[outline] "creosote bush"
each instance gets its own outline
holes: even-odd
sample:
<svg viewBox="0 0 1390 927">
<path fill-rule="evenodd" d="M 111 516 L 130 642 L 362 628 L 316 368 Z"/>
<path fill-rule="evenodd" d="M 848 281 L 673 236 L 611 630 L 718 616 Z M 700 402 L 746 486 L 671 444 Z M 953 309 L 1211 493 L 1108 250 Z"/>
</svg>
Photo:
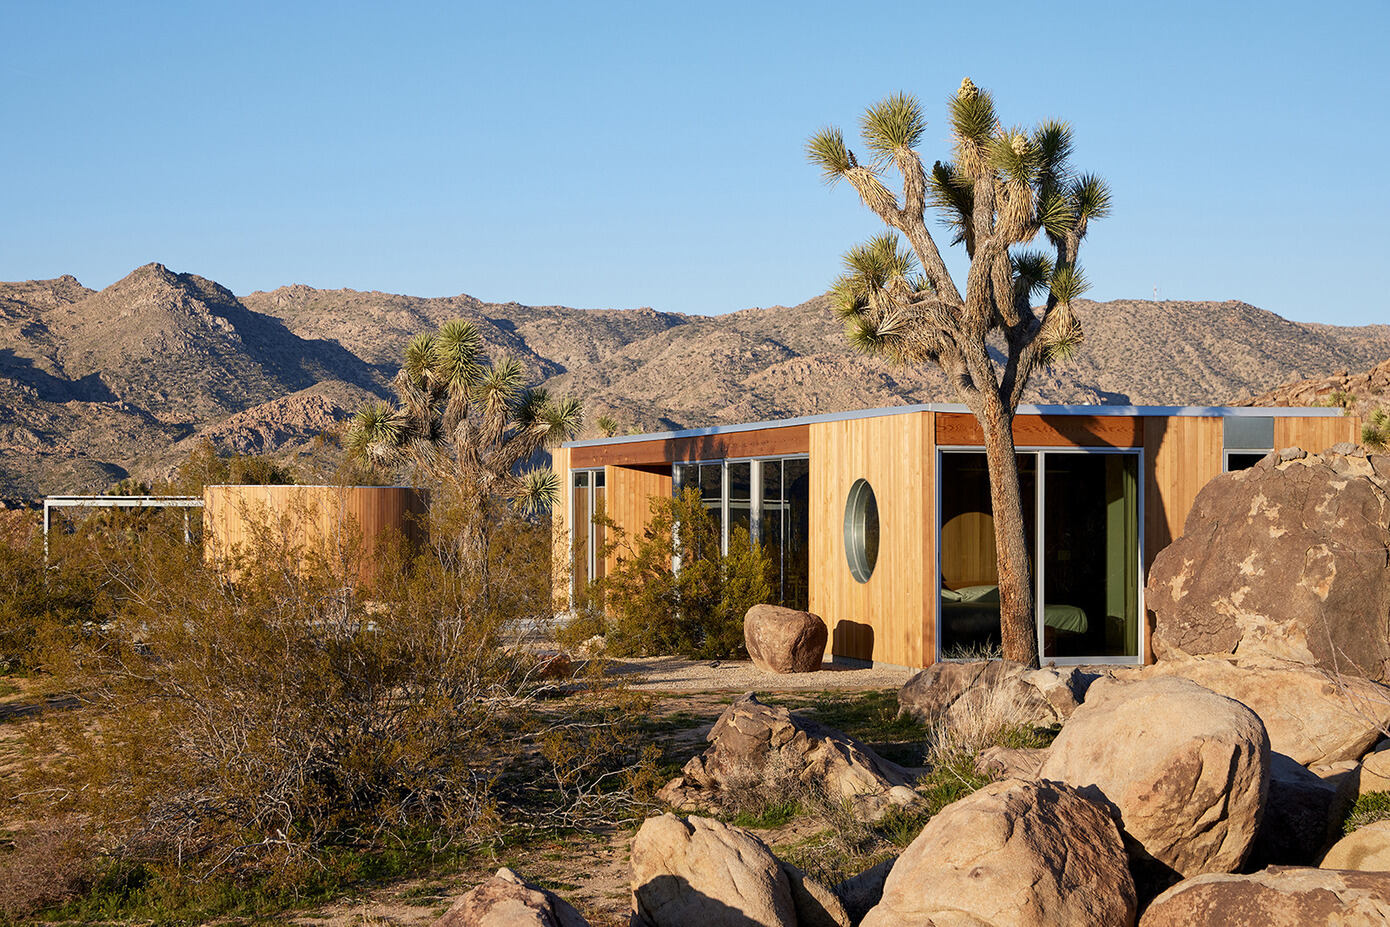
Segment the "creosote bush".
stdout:
<svg viewBox="0 0 1390 927">
<path fill-rule="evenodd" d="M 21 820 L 78 822 L 93 872 L 122 873 L 109 890 L 121 894 L 132 872 L 151 871 L 166 885 L 216 881 L 293 890 L 318 878 L 343 853 L 468 851 L 524 829 L 624 821 L 640 814 L 650 765 L 634 726 L 643 706 L 636 696 L 593 679 L 543 680 L 534 646 L 516 630 L 551 614 L 547 527 L 507 512 L 488 528 L 491 589 L 478 568 L 439 556 L 462 514 L 444 502 L 433 513 L 431 543 L 410 551 L 401 537 L 359 538 L 350 526 L 340 546 L 321 550 L 297 541 L 285 526 L 295 518 L 259 520 L 254 543 L 217 568 L 175 531 L 104 549 L 92 564 L 104 590 L 104 620 L 75 622 L 56 635 L 41 665 L 57 686 L 76 695 L 81 706 L 28 725 L 30 755 L 52 759 L 24 770 L 5 796 Z M 356 583 L 362 556 L 378 561 L 370 588 Z M 0 849 L 0 869 L 24 862 Z"/>
<path fill-rule="evenodd" d="M 650 520 L 639 537 L 630 538 L 614 522 L 600 515 L 609 539 L 600 554 L 605 557 L 616 553 L 617 565 L 588 589 L 583 614 L 570 628 L 567 637 L 581 639 L 593 633 L 605 633 L 608 652 L 620 656 L 680 654 L 697 660 L 744 656 L 743 616 L 751 606 L 771 600 L 771 564 L 759 545 L 752 543 L 745 528 L 731 532 L 728 554 L 721 553 L 720 527 L 695 490 L 687 489 L 679 496 L 652 499 Z"/>
</svg>

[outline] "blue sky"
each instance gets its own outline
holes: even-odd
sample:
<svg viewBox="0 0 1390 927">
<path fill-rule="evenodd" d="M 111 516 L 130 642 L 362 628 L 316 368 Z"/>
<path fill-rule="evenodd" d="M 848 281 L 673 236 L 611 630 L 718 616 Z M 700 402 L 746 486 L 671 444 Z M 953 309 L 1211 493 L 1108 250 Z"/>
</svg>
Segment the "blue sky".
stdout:
<svg viewBox="0 0 1390 927">
<path fill-rule="evenodd" d="M 1064 117 L 1076 128 L 1078 166 L 1104 174 L 1114 190 L 1115 216 L 1093 228 L 1081 258 L 1098 298 L 1241 299 L 1295 319 L 1350 324 L 1390 322 L 1383 272 L 1390 249 L 1390 180 L 1383 171 L 1390 140 L 1390 3 L 1009 4 L 913 3 L 684 4 L 8 3 L 5 7 L 6 52 L 0 59 L 0 117 L 10 132 L 0 150 L 0 280 L 72 275 L 99 288 L 149 260 L 208 276 L 241 294 L 294 282 L 435 296 L 465 292 L 487 300 L 710 313 L 803 300 L 826 289 L 844 249 L 879 229 L 847 187 L 825 188 L 801 151 L 805 137 L 826 123 L 854 130 L 861 109 L 897 89 L 921 96 L 930 122 L 922 152 L 928 162 L 947 155 L 943 101 L 966 75 L 992 91 L 1007 123 Z"/>
</svg>

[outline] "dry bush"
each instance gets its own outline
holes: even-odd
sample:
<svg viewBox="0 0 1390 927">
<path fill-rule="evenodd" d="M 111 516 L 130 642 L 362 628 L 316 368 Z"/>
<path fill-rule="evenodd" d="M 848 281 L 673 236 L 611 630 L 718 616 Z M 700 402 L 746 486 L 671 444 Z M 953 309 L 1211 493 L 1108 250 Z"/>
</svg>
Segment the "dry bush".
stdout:
<svg viewBox="0 0 1390 927">
<path fill-rule="evenodd" d="M 952 766 L 965 756 L 972 760 L 988 747 L 999 745 L 1017 746 L 1031 734 L 1032 729 L 1027 716 L 1004 688 L 996 686 L 978 686 L 967 689 L 951 707 L 950 717 L 938 719 L 932 726 L 927 760 L 934 767 Z"/>
<path fill-rule="evenodd" d="M 609 539 L 601 556 L 616 553 L 618 565 L 594 583 L 586 598 L 589 610 L 570 627 L 570 639 L 574 643 L 596 633 L 605 634 L 608 651 L 618 656 L 680 654 L 700 660 L 744 655 L 743 617 L 751 606 L 771 600 L 771 564 L 759 545 L 751 543 L 747 532 L 739 528 L 731 534 L 728 554 L 721 552 L 719 526 L 694 489 L 687 489 L 681 496 L 652 499 L 650 520 L 640 536 L 631 539 L 611 520 L 603 519 Z"/>
<path fill-rule="evenodd" d="M 33 911 L 59 904 L 76 896 L 87 887 L 91 875 L 90 856 L 84 845 L 84 834 L 70 822 L 59 822 L 45 827 L 28 829 L 16 837 L 11 848 L 0 850 L 0 922 L 17 920 Z"/>
<path fill-rule="evenodd" d="M 572 821 L 593 813 L 615 820 L 631 805 L 632 767 L 641 768 L 641 744 L 632 732 L 638 709 L 631 696 L 588 682 L 583 694 L 555 701 L 555 683 L 535 679 L 537 665 L 517 629 L 550 616 L 548 557 L 533 556 L 547 532 L 525 518 L 505 517 L 489 527 L 491 584 L 474 565 L 445 562 L 430 549 L 411 553 L 399 538 L 347 538 L 333 549 L 312 549 L 295 540 L 284 520 L 263 521 L 252 548 L 237 553 L 227 573 L 205 566 L 199 549 L 178 544 L 138 544 L 102 555 L 113 608 L 110 621 L 69 634 L 49 655 L 48 667 L 85 707 L 34 727 L 31 746 L 37 753 L 65 758 L 55 769 L 31 770 L 21 800 L 30 816 L 80 815 L 92 823 L 92 850 L 116 860 L 146 860 L 201 879 L 213 873 L 277 871 L 283 880 L 308 871 L 326 848 L 412 842 L 431 847 L 486 844 L 519 820 Z M 354 588 L 362 556 L 378 562 L 371 589 Z"/>
</svg>

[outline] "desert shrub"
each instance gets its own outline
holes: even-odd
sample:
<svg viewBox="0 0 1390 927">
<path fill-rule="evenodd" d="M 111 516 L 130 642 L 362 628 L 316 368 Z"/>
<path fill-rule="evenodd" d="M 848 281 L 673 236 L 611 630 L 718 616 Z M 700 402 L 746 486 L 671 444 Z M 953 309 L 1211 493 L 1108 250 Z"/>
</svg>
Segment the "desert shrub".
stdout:
<svg viewBox="0 0 1390 927">
<path fill-rule="evenodd" d="M 92 876 L 90 857 L 82 845 L 84 835 L 70 822 L 62 821 L 28 829 L 14 838 L 12 850 L 0 854 L 0 923 L 16 920 L 33 911 L 68 901 L 86 889 Z"/>
<path fill-rule="evenodd" d="M 266 456 L 219 453 L 210 441 L 204 440 L 195 445 L 185 460 L 180 463 L 169 485 L 159 487 L 161 491 L 185 494 L 199 494 L 206 485 L 228 484 L 282 485 L 296 483 L 296 474 L 291 467 Z"/>
<path fill-rule="evenodd" d="M 1390 819 L 1390 792 L 1369 792 L 1358 797 L 1349 810 L 1343 824 L 1343 833 L 1348 834 L 1368 824 Z"/>
<path fill-rule="evenodd" d="M 587 598 L 589 613 L 570 632 L 577 637 L 600 629 L 606 634 L 608 651 L 618 656 L 680 654 L 700 660 L 746 655 L 743 640 L 743 616 L 751 606 L 771 599 L 771 564 L 759 545 L 752 543 L 745 529 L 732 531 L 727 555 L 721 552 L 719 525 L 694 489 L 687 489 L 681 496 L 653 499 L 649 522 L 639 537 L 629 539 L 614 522 L 606 521 L 609 539 L 603 554 L 617 553 L 617 565 L 595 583 Z"/>
<path fill-rule="evenodd" d="M 1381 451 L 1390 450 L 1390 412 L 1384 409 L 1375 409 L 1363 424 L 1362 431 L 1362 443 L 1372 449 Z"/>
<path fill-rule="evenodd" d="M 347 551 L 297 547 L 272 524 L 260 524 L 253 547 L 234 556 L 227 573 L 205 566 L 197 547 L 132 545 L 104 563 L 114 609 L 111 621 L 72 635 L 49 654 L 48 667 L 85 707 L 33 727 L 32 755 L 62 757 L 57 764 L 31 768 L 17 790 L 32 818 L 69 816 L 90 822 L 90 849 L 120 872 L 152 864 L 165 880 L 267 876 L 295 886 L 345 846 L 380 853 L 393 846 L 482 846 L 517 826 L 549 826 L 596 816 L 612 821 L 634 812 L 633 784 L 647 767 L 633 724 L 641 709 L 634 696 L 591 683 L 579 696 L 556 700 L 556 683 L 537 679 L 538 662 L 516 629 L 549 615 L 549 576 L 543 560 L 528 559 L 544 530 L 527 519 L 509 518 L 491 528 L 494 588 L 486 596 L 477 569 L 455 569 L 427 548 L 411 556 L 401 539 L 346 540 Z M 379 560 L 371 589 L 354 588 L 359 558 Z"/>
<path fill-rule="evenodd" d="M 41 665 L 45 642 L 54 634 L 88 621 L 99 620 L 100 612 L 98 605 L 99 580 L 91 570 L 91 557 L 75 556 L 70 546 L 56 545 L 64 550 L 53 558 L 52 567 L 45 573 L 41 538 L 34 537 L 14 547 L 0 542 L 0 673 L 29 672 Z"/>
</svg>

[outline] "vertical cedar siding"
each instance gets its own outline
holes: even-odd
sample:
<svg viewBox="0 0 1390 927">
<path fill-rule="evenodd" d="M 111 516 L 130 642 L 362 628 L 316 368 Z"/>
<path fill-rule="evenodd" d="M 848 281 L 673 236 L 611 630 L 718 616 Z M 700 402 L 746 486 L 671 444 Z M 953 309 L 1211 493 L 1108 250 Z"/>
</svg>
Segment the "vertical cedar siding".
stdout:
<svg viewBox="0 0 1390 927">
<path fill-rule="evenodd" d="M 933 575 L 934 444 L 935 413 L 928 411 L 811 424 L 810 562 L 811 566 L 810 610 L 824 618 L 829 626 L 833 655 L 909 667 L 925 666 L 934 656 L 934 582 L 927 582 Z M 846 502 L 851 485 L 860 477 L 868 481 L 876 497 L 880 524 L 878 558 L 868 582 L 860 583 L 852 576 L 847 562 L 843 529 Z"/>
<path fill-rule="evenodd" d="M 620 546 L 625 542 L 634 543 L 641 535 L 651 518 L 651 502 L 654 498 L 669 497 L 672 493 L 672 476 L 668 467 L 664 473 L 653 470 L 609 465 L 605 469 L 607 515 L 622 532 L 620 540 L 609 536 L 609 541 L 621 545 L 607 557 L 607 566 L 610 571 L 616 567 L 618 558 L 625 555 Z"/>
<path fill-rule="evenodd" d="M 356 582 L 370 586 L 378 568 L 371 547 L 387 532 L 398 532 L 408 544 L 417 545 L 425 538 L 429 491 L 406 487 L 213 485 L 204 489 L 204 553 L 211 562 L 225 562 L 239 552 L 255 557 L 255 546 L 262 532 L 269 532 L 276 542 L 315 550 L 321 554 L 340 555 L 358 538 L 364 544 Z"/>
<path fill-rule="evenodd" d="M 552 589 L 555 611 L 560 611 L 569 609 L 572 566 L 570 553 L 569 510 L 571 496 L 570 483 L 570 461 L 571 449 L 562 447 L 552 449 L 552 467 L 560 482 L 560 497 L 551 511 L 552 542 L 551 573 Z"/>
<path fill-rule="evenodd" d="M 1313 418 L 1299 417 L 1276 417 L 1274 424 L 1274 449 L 1279 450 L 1292 447 L 1299 447 L 1310 453 L 1318 453 L 1338 443 L 1345 442 L 1360 443 L 1361 421 L 1355 416 Z"/>
</svg>

